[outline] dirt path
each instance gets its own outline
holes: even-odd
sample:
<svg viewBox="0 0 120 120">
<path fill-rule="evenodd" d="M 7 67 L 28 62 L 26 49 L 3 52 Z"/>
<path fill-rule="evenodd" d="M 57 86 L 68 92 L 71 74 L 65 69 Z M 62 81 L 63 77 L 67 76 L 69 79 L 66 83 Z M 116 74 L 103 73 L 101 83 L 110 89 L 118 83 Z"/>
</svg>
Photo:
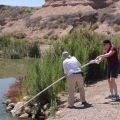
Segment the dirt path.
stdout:
<svg viewBox="0 0 120 120">
<path fill-rule="evenodd" d="M 56 117 L 52 117 L 47 120 L 120 120 L 120 103 L 119 101 L 117 102 L 114 101 L 109 99 L 105 99 L 105 95 L 106 97 L 109 93 L 108 87 L 107 80 L 103 80 L 105 81 L 101 81 L 95 84 L 85 88 L 87 101 L 91 104 L 92 104 L 92 107 L 86 108 L 81 107 L 81 103 L 79 102 L 78 102 L 74 105 L 80 108 L 76 109 L 62 108 L 60 108 L 59 114 L 56 115 Z M 118 89 L 118 90 L 120 94 L 120 75 L 117 81 Z M 78 97 L 78 94 L 77 95 Z"/>
</svg>

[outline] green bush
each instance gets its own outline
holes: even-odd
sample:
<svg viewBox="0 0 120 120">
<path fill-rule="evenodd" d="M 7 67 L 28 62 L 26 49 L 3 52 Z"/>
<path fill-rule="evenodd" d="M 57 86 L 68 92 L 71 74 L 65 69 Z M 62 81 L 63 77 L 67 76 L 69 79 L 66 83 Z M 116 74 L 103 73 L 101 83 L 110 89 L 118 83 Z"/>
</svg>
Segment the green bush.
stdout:
<svg viewBox="0 0 120 120">
<path fill-rule="evenodd" d="M 58 110 L 58 107 L 56 99 L 55 100 L 51 100 L 51 101 L 50 114 L 53 116 L 55 116 L 55 114 Z"/>
<path fill-rule="evenodd" d="M 15 57 L 15 59 L 25 57 L 27 53 L 28 45 L 26 44 L 29 44 L 25 41 L 19 40 L 15 40 L 17 41 L 11 41 L 11 42 L 7 48 L 5 52 L 8 58 L 10 58 L 14 59 Z"/>
<path fill-rule="evenodd" d="M 10 54 L 10 58 L 13 59 L 20 59 L 21 57 L 19 53 L 14 52 Z"/>
<path fill-rule="evenodd" d="M 10 42 L 10 41 L 8 36 L 0 36 L 0 50 L 2 50 L 4 48 L 9 46 Z"/>
<path fill-rule="evenodd" d="M 32 44 L 29 49 L 29 56 L 31 57 L 40 58 L 41 55 L 39 46 L 39 42 L 36 42 L 32 43 Z"/>
<path fill-rule="evenodd" d="M 17 39 L 22 39 L 26 37 L 26 34 L 24 33 L 19 32 L 15 32 L 11 34 L 13 35 L 12 36 Z"/>
<path fill-rule="evenodd" d="M 8 58 L 16 59 L 25 57 L 29 55 L 29 57 L 35 57 L 39 58 L 41 55 L 40 51 L 39 44 L 38 42 L 34 42 L 30 44 L 29 42 L 21 38 L 23 37 L 22 35 L 24 34 L 20 33 L 15 33 L 16 37 L 12 35 L 1 36 L 0 39 L 0 52 L 1 50 L 4 54 L 5 52 L 5 57 Z"/>
</svg>

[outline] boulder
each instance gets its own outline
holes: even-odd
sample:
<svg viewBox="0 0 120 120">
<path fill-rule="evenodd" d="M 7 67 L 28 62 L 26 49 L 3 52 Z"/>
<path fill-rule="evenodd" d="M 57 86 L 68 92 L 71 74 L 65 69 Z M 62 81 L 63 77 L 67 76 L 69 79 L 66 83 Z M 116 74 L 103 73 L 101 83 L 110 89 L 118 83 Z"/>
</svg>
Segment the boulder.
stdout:
<svg viewBox="0 0 120 120">
<path fill-rule="evenodd" d="M 45 116 L 47 119 L 50 114 L 50 111 L 48 110 L 46 111 L 45 112 Z"/>
<path fill-rule="evenodd" d="M 30 116 L 26 113 L 23 113 L 23 114 L 18 117 L 22 119 L 26 119 Z"/>
<path fill-rule="evenodd" d="M 46 104 L 43 106 L 43 110 L 46 111 L 48 109 L 49 105 L 50 104 Z"/>
<path fill-rule="evenodd" d="M 13 101 L 11 99 L 8 99 L 2 103 L 5 104 L 8 106 L 8 104 L 9 104 Z"/>
<path fill-rule="evenodd" d="M 10 107 L 14 108 L 15 107 L 15 103 L 11 103 L 7 106 Z"/>
<path fill-rule="evenodd" d="M 19 102 L 15 105 L 15 107 L 13 108 L 13 110 L 11 110 L 11 114 L 12 112 L 17 111 L 14 113 L 17 115 L 21 114 L 21 112 L 23 108 L 20 108 L 21 106 L 24 105 L 24 102 Z M 20 109 L 19 108 L 20 108 Z M 19 110 L 18 110 L 19 109 Z"/>
<path fill-rule="evenodd" d="M 9 107 L 6 107 L 6 111 L 11 111 L 13 108 L 11 106 L 7 106 Z"/>
<path fill-rule="evenodd" d="M 32 111 L 30 107 L 25 107 L 24 109 L 25 113 L 28 113 L 29 115 L 33 112 Z"/>
<path fill-rule="evenodd" d="M 56 116 L 61 116 L 59 115 L 63 112 L 61 111 L 57 111 L 56 114 Z"/>
<path fill-rule="evenodd" d="M 32 117 L 32 119 L 35 119 L 35 114 L 33 114 Z"/>
</svg>

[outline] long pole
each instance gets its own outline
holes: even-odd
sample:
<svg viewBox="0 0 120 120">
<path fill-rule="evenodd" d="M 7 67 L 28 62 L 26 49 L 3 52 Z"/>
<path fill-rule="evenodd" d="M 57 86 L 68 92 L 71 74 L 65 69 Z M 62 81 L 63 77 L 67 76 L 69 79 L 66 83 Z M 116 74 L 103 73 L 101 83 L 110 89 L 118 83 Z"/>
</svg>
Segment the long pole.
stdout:
<svg viewBox="0 0 120 120">
<path fill-rule="evenodd" d="M 47 87 L 33 97 L 21 106 L 19 108 L 12 112 L 13 116 L 15 116 L 15 113 L 19 110 L 24 106 L 31 102 L 33 100 L 44 92 L 50 88 L 54 85 L 56 84 L 65 78 L 65 76 L 62 77 Z M 90 62 L 82 66 L 80 67 L 83 68 L 89 65 L 90 64 L 92 64 Z"/>
</svg>

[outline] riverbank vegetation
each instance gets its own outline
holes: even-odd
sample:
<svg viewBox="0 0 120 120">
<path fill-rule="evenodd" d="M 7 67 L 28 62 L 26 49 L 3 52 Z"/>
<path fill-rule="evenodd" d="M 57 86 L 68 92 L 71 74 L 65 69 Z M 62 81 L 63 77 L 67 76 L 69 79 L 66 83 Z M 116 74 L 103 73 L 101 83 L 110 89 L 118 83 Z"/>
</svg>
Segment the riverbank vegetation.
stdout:
<svg viewBox="0 0 120 120">
<path fill-rule="evenodd" d="M 42 59 L 38 60 L 35 61 L 29 70 L 29 71 L 26 77 L 26 81 L 25 79 L 23 83 L 24 92 L 28 95 L 32 95 L 32 96 L 39 92 L 54 82 L 59 78 L 63 76 L 63 72 L 61 55 L 64 50 L 66 50 L 70 52 L 70 54 L 76 56 L 79 61 L 80 61 L 82 65 L 88 62 L 92 59 L 95 59 L 98 55 L 102 53 L 102 47 L 101 40 L 108 37 L 99 36 L 98 34 L 84 30 L 78 30 L 71 33 L 71 34 L 57 41 L 56 42 L 53 46 L 53 48 L 49 49 L 43 57 Z M 99 65 L 91 65 L 83 69 L 85 80 L 85 81 L 87 84 L 101 79 L 105 77 L 106 71 L 106 60 Z M 57 94 L 62 91 L 66 91 L 66 81 L 62 80 L 64 81 L 62 81 L 41 95 L 37 100 L 43 105 L 47 103 L 50 103 L 52 99 L 53 100 L 56 99 Z M 114 44 L 116 44 L 119 49 L 120 49 L 120 45 L 119 38 L 111 38 Z M 119 52 L 119 56 L 120 58 L 120 54 Z"/>
<path fill-rule="evenodd" d="M 51 84 L 64 75 L 63 73 L 62 60 L 61 55 L 63 51 L 68 51 L 71 55 L 76 56 L 79 61 L 83 65 L 87 63 L 91 60 L 96 58 L 97 56 L 103 52 L 103 47 L 100 40 L 110 38 L 113 42 L 113 43 L 117 45 L 118 49 L 120 50 L 120 44 L 119 37 L 112 37 L 112 38 L 104 36 L 101 36 L 93 32 L 92 32 L 85 30 L 80 30 L 82 29 L 74 31 L 72 33 L 54 42 L 53 47 L 48 50 L 40 59 L 36 59 L 36 58 L 27 64 L 28 63 L 21 64 L 23 63 L 17 63 L 21 66 L 14 65 L 16 69 L 21 69 L 25 78 L 22 83 L 22 92 L 21 96 L 27 95 L 32 96 L 33 96 L 44 89 Z M 41 107 L 48 103 L 52 105 L 51 109 L 50 109 L 52 114 L 54 114 L 54 113 L 57 108 L 57 104 L 56 104 L 58 101 L 57 97 L 58 93 L 67 91 L 66 82 L 66 80 L 63 80 L 38 97 L 35 101 L 39 102 Z M 99 65 L 94 64 L 87 67 L 83 69 L 84 76 L 85 80 L 85 83 L 88 84 L 100 80 L 105 77 L 106 73 L 106 60 Z M 22 54 L 17 54 L 19 55 L 23 55 L 27 53 L 29 53 L 28 47 L 25 41 L 21 45 L 18 41 L 18 48 L 13 45 L 11 48 L 13 48 L 16 50 L 20 50 L 20 51 L 16 53 L 24 53 Z M 3 47 L 5 50 L 9 48 L 9 42 L 5 43 L 3 41 L 2 45 L 6 47 Z M 35 50 L 36 50 L 37 47 L 32 47 L 36 49 L 31 49 L 31 54 Z M 12 65 L 11 64 L 10 68 L 14 66 Z M 119 59 L 120 57 L 120 52 L 119 53 Z M 14 69 L 14 71 L 18 71 L 16 70 Z M 5 66 L 2 64 L 1 64 L 1 65 Z M 7 70 L 10 71 L 10 69 Z"/>
<path fill-rule="evenodd" d="M 37 40 L 33 42 L 27 41 L 29 40 L 24 39 L 24 34 L 18 32 L 14 32 L 16 33 L 7 34 L 0 36 L 0 67 L 1 65 L 0 73 L 0 77 L 11 77 L 25 76 L 27 74 L 27 70 L 28 70 L 30 65 L 32 65 L 32 61 L 33 62 L 35 58 L 36 59 L 41 57 L 41 53 L 40 44 L 43 44 L 37 41 Z"/>
<path fill-rule="evenodd" d="M 29 57 L 40 58 L 41 54 L 40 49 L 39 42 L 35 41 L 37 42 L 31 43 L 27 41 L 23 38 L 23 34 L 17 33 L 15 35 L 11 35 L 11 34 L 0 36 L 0 58 L 5 58 L 16 59 L 20 59 L 25 57 Z"/>
</svg>

